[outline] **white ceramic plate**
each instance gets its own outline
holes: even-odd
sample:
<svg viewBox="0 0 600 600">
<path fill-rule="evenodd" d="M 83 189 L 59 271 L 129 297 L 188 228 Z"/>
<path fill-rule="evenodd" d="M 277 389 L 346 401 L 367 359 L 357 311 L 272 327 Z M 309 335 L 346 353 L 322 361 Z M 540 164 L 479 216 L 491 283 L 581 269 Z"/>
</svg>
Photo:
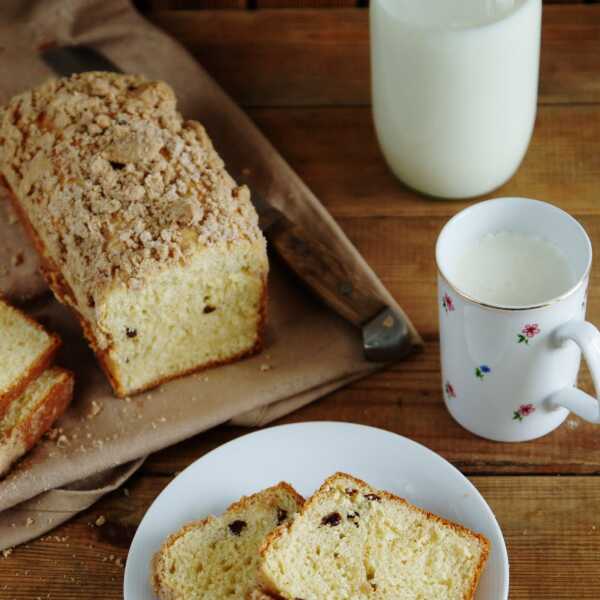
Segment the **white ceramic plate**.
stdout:
<svg viewBox="0 0 600 600">
<path fill-rule="evenodd" d="M 327 422 L 314 422 L 280 426 L 261 430 L 236 439 L 216 449 L 196 461 L 175 478 L 154 501 L 138 528 L 128 556 L 124 581 L 124 600 L 150 600 L 154 598 L 149 582 L 149 566 L 152 555 L 158 549 L 165 537 L 187 522 L 224 511 L 233 501 L 283 480 L 290 482 L 301 494 L 308 496 L 330 475 L 337 471 L 344 471 L 363 479 L 374 486 L 396 493 L 423 508 L 464 525 L 487 536 L 491 543 L 491 552 L 476 595 L 476 600 L 508 600 L 509 568 L 504 538 L 492 511 L 477 490 L 459 471 L 438 455 L 423 446 L 401 436 L 382 430 L 355 424 Z"/>
</svg>

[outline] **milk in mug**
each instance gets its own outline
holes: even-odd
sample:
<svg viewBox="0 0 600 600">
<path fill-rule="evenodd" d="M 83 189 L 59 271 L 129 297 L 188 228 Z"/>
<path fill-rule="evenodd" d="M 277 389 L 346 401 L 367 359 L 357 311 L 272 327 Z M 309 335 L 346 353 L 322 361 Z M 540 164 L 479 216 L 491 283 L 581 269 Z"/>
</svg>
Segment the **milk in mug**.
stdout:
<svg viewBox="0 0 600 600">
<path fill-rule="evenodd" d="M 570 290 L 576 284 L 576 278 L 566 257 L 556 245 L 540 237 L 512 231 L 501 231 L 485 235 L 474 243 L 468 245 L 456 262 L 452 276 L 460 291 L 476 301 L 495 306 L 523 307 L 540 305 L 561 296 Z"/>
<path fill-rule="evenodd" d="M 527 149 L 535 121 L 538 81 L 542 0 L 372 0 L 370 12 L 373 110 L 377 136 L 388 164 L 398 177 L 411 187 L 432 196 L 451 198 L 471 197 L 489 192 L 509 179 L 521 163 Z"/>
</svg>

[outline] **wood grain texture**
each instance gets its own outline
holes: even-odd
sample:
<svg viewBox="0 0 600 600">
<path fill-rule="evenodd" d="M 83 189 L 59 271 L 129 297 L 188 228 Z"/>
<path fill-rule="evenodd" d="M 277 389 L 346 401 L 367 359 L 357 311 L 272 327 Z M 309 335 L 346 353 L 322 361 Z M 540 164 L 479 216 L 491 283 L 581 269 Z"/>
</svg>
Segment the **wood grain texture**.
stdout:
<svg viewBox="0 0 600 600">
<path fill-rule="evenodd" d="M 472 477 L 472 481 L 486 499 L 495 513 L 505 536 L 511 560 L 511 600 L 596 600 L 600 595 L 600 580 L 598 573 L 600 550 L 600 517 L 597 507 L 600 502 L 600 477 L 494 477 Z M 16 550 L 6 559 L 0 558 L 0 600 L 30 600 L 38 598 L 50 600 L 116 600 L 122 598 L 123 567 L 115 562 L 124 560 L 134 530 L 148 505 L 168 483 L 171 477 L 136 476 L 128 485 L 129 497 L 117 491 L 74 519 L 59 531 Z M 93 526 L 100 514 L 106 518 L 106 524 L 101 527 Z"/>
<path fill-rule="evenodd" d="M 250 3 L 249 0 L 134 0 L 136 7 L 141 11 L 145 13 L 150 11 L 165 10 L 220 10 L 243 9 L 249 8 Z"/>
<path fill-rule="evenodd" d="M 308 9 L 355 8 L 361 5 L 359 0 L 256 0 L 256 8 L 261 9 Z"/>
<path fill-rule="evenodd" d="M 292 165 L 336 218 L 447 217 L 469 205 L 470 201 L 449 201 L 428 199 L 402 186 L 387 168 L 377 144 L 369 108 L 365 107 L 273 109 L 269 108 L 248 110 L 251 116 L 275 146 Z M 544 105 L 539 107 L 533 138 L 524 162 L 513 178 L 492 194 L 496 196 L 526 196 L 548 200 L 579 216 L 600 214 L 598 183 L 600 179 L 600 113 L 597 105 Z"/>
<path fill-rule="evenodd" d="M 370 103 L 368 12 L 360 9 L 316 10 L 300 10 L 216 11 L 153 11 L 148 14 L 152 21 L 180 40 L 238 102 L 246 106 L 280 106 L 365 105 Z M 544 11 L 541 70 L 540 101 L 545 103 L 600 102 L 600 5 L 571 6 L 567 5 L 549 5 Z"/>
<path fill-rule="evenodd" d="M 535 441 L 516 444 L 502 444 L 485 440 L 469 433 L 452 420 L 443 403 L 439 370 L 439 348 L 436 340 L 426 343 L 424 352 L 397 365 L 385 372 L 379 373 L 336 392 L 284 418 L 280 423 L 288 423 L 323 420 L 356 422 L 393 431 L 422 443 L 443 456 L 467 474 L 515 474 L 600 475 L 600 446 L 597 428 L 572 415 L 556 432 Z M 174 474 L 216 447 L 247 432 L 245 429 L 222 426 L 150 456 L 143 468 L 145 474 L 160 475 Z M 580 386 L 588 392 L 593 390 L 588 372 L 583 370 L 580 379 Z"/>
<path fill-rule="evenodd" d="M 189 9 L 201 9 L 208 8 L 215 9 L 246 8 L 274 8 L 278 9 L 295 8 L 332 8 L 361 7 L 366 8 L 369 4 L 369 0 L 135 0 L 136 5 L 142 10 L 147 11 L 155 9 L 179 9 L 183 6 Z M 597 0 L 543 0 L 544 4 L 578 4 L 599 2 Z"/>
<path fill-rule="evenodd" d="M 403 187 L 387 170 L 377 146 L 370 117 L 367 14 L 365 10 L 200 10 L 204 8 L 256 7 L 261 0 L 139 0 L 154 21 L 176 34 L 239 101 L 249 107 L 253 119 L 320 198 L 408 313 L 427 341 L 423 353 L 312 404 L 282 420 L 289 423 L 323 419 L 359 422 L 398 432 L 432 448 L 469 475 L 491 505 L 507 538 L 511 567 L 511 600 L 583 600 L 600 599 L 600 430 L 572 416 L 555 432 L 537 441 L 519 444 L 501 444 L 482 440 L 466 432 L 449 417 L 442 400 L 437 337 L 437 312 L 433 242 L 446 219 L 468 203 L 428 200 Z M 597 246 L 600 238 L 600 6 L 548 6 L 545 11 L 541 79 L 541 103 L 533 141 L 520 171 L 494 195 L 524 195 L 550 200 L 579 217 Z M 129 495 L 119 490 L 43 539 L 19 548 L 5 560 L 0 556 L 0 600 L 50 599 L 81 600 L 122 598 L 123 561 L 136 528 L 151 502 L 177 472 L 219 445 L 248 432 L 244 429 L 222 426 L 153 455 L 127 487 Z M 591 320 L 600 323 L 600 261 L 593 266 L 588 312 Z M 587 392 L 592 390 L 589 373 L 583 369 L 580 383 Z M 101 528 L 92 525 L 101 514 L 108 520 Z"/>
</svg>

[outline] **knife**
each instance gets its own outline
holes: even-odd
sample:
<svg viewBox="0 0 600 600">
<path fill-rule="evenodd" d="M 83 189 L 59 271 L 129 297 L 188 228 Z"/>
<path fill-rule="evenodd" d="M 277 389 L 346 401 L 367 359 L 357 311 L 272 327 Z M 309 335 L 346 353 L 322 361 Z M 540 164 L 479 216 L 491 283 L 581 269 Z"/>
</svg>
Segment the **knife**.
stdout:
<svg viewBox="0 0 600 600">
<path fill-rule="evenodd" d="M 291 270 L 331 308 L 362 331 L 362 338 L 365 357 L 372 362 L 390 362 L 402 358 L 414 348 L 415 344 L 411 330 L 404 316 L 381 300 L 380 295 L 369 278 L 361 270 L 356 269 L 326 244 L 310 235 L 306 230 L 293 222 L 282 212 L 254 194 L 253 201 L 259 216 L 259 223 L 270 244 Z M 122 72 L 118 67 L 98 51 L 88 46 L 78 45 L 46 48 L 41 51 L 42 60 L 58 75 L 65 76 L 87 71 L 105 71 Z"/>
</svg>

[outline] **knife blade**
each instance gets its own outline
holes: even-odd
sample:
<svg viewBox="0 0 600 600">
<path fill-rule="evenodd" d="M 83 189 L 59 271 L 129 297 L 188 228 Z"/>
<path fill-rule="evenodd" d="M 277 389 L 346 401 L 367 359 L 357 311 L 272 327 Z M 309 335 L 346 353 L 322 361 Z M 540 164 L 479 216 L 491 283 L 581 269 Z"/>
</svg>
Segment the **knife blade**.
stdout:
<svg viewBox="0 0 600 600">
<path fill-rule="evenodd" d="M 92 47 L 79 45 L 72 45 L 68 46 L 51 46 L 42 50 L 41 55 L 42 59 L 51 70 L 58 75 L 65 77 L 78 73 L 93 71 L 123 72 L 113 62 Z"/>
<path fill-rule="evenodd" d="M 282 212 L 255 194 L 252 200 L 259 215 L 259 224 L 271 245 L 291 270 L 329 306 L 344 318 L 362 330 L 364 357 L 373 362 L 389 362 L 402 358 L 414 348 L 411 332 L 404 316 L 384 303 L 370 278 L 343 255 L 316 238 L 303 228 L 294 223 Z M 58 75 L 65 76 L 88 71 L 103 71 L 122 72 L 120 68 L 93 47 L 79 45 L 47 47 L 41 51 L 42 60 Z"/>
</svg>

